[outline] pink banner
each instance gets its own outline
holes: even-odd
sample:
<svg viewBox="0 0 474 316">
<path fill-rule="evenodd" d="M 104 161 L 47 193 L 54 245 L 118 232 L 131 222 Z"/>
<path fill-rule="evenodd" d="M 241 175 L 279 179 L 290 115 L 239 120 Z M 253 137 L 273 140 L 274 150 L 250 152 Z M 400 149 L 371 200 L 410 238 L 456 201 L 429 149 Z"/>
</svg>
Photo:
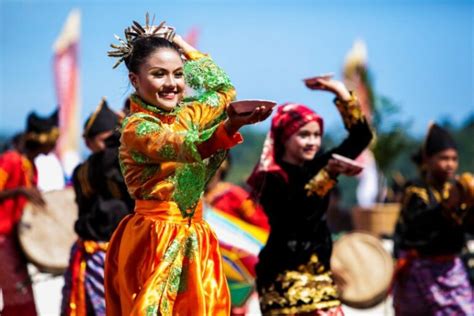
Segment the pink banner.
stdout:
<svg viewBox="0 0 474 316">
<path fill-rule="evenodd" d="M 64 27 L 54 46 L 53 68 L 56 92 L 58 103 L 60 108 L 59 115 L 59 123 L 60 135 L 56 150 L 65 170 L 66 175 L 70 176 L 74 168 L 79 161 L 79 141 L 80 137 L 79 124 L 79 115 L 80 111 L 79 100 L 79 44 L 80 22 L 80 13 L 77 11 L 72 11 L 68 17 Z"/>
</svg>

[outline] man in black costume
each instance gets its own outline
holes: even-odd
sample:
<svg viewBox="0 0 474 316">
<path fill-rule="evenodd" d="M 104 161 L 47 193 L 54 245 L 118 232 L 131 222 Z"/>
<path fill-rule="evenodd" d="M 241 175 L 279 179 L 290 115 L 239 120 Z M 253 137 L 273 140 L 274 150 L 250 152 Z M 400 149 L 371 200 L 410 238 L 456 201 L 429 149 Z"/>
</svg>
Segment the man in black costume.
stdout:
<svg viewBox="0 0 474 316">
<path fill-rule="evenodd" d="M 79 314 L 82 310 L 88 315 L 105 315 L 105 300 L 103 278 L 105 255 L 108 243 L 115 229 L 122 218 L 133 211 L 134 203 L 128 193 L 120 169 L 118 157 L 118 148 L 120 144 L 119 116 L 109 108 L 104 98 L 95 111 L 90 115 L 85 124 L 83 135 L 87 146 L 92 152 L 88 159 L 74 170 L 73 177 L 73 183 L 79 212 L 79 216 L 74 228 L 79 238 L 72 249 L 69 268 L 65 276 L 65 286 L 63 290 L 62 315 Z"/>
</svg>

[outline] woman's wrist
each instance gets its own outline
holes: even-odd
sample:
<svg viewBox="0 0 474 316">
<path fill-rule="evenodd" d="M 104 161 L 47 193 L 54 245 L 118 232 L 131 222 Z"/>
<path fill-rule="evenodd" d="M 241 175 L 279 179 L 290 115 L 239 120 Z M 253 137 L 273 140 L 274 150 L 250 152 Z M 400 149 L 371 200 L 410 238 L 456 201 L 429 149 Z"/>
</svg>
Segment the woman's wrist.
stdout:
<svg viewBox="0 0 474 316">
<path fill-rule="evenodd" d="M 334 180 L 337 180 L 337 178 L 339 174 L 339 172 L 335 171 L 330 168 L 325 168 L 327 173 L 328 173 L 329 177 Z"/>
<path fill-rule="evenodd" d="M 180 35 L 175 35 L 173 41 L 184 53 L 186 55 L 193 54 L 191 53 L 197 52 L 197 49 L 192 46 L 185 41 Z"/>
<path fill-rule="evenodd" d="M 351 101 L 353 97 L 352 96 L 351 92 L 346 88 L 345 89 L 341 89 L 336 92 L 336 98 L 341 101 L 343 102 L 347 102 Z"/>
<path fill-rule="evenodd" d="M 241 126 L 236 126 L 235 123 L 234 125 L 230 119 L 226 119 L 224 122 L 224 128 L 229 135 L 233 135 L 237 133 Z"/>
</svg>

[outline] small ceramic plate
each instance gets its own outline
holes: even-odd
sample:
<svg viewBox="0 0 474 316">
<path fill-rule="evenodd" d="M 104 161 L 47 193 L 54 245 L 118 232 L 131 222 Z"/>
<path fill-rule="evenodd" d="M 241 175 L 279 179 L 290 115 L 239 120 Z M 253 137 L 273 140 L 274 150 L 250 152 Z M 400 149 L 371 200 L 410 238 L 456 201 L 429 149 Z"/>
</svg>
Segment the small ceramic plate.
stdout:
<svg viewBox="0 0 474 316">
<path fill-rule="evenodd" d="M 233 108 L 237 114 L 242 115 L 249 114 L 253 112 L 255 108 L 260 107 L 258 106 L 263 106 L 267 109 L 273 108 L 277 103 L 273 101 L 265 100 L 238 100 L 240 101 L 235 101 L 230 103 L 229 106 Z"/>
<path fill-rule="evenodd" d="M 332 158 L 333 158 L 344 163 L 348 164 L 361 170 L 365 167 L 364 166 L 354 160 L 348 158 L 337 154 L 332 154 Z"/>
<path fill-rule="evenodd" d="M 303 81 L 307 84 L 315 84 L 317 79 L 321 79 L 319 78 L 326 79 L 331 79 L 334 75 L 334 73 L 325 73 L 320 75 L 308 78 L 303 79 Z"/>
</svg>

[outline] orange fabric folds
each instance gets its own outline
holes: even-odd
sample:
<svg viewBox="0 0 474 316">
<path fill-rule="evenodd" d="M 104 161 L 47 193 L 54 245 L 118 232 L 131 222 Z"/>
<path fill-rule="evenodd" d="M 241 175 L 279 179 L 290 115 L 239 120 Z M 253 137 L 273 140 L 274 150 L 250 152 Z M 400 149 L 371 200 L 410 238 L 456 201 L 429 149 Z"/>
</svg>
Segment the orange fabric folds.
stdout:
<svg viewBox="0 0 474 316">
<path fill-rule="evenodd" d="M 184 219 L 175 202 L 162 202 L 154 200 L 136 200 L 135 214 L 125 217 L 116 230 L 110 242 L 106 258 L 106 268 L 105 279 L 107 315 L 229 315 L 230 309 L 229 291 L 222 269 L 221 257 L 216 236 L 202 217 L 202 206 L 199 204 L 193 217 Z"/>
</svg>

